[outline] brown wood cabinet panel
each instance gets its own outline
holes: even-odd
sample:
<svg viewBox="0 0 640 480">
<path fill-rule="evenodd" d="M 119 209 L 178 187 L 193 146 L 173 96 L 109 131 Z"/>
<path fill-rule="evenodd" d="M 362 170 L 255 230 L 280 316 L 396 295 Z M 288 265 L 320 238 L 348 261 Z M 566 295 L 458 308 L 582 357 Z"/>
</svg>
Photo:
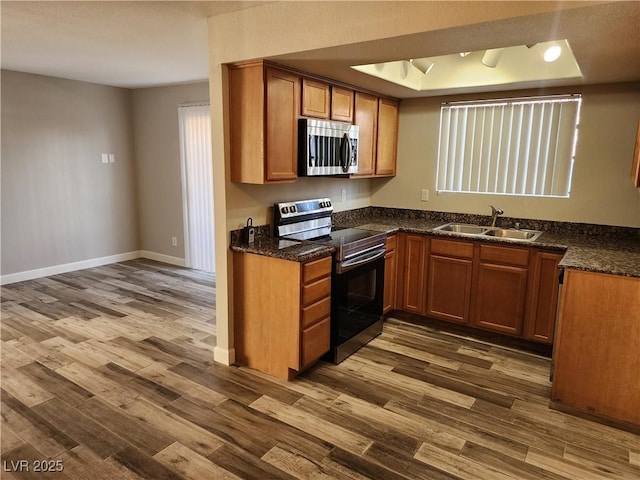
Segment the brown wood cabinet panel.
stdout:
<svg viewBox="0 0 640 480">
<path fill-rule="evenodd" d="M 310 325 L 314 323 L 320 319 L 324 317 L 329 316 L 331 308 L 330 297 L 325 297 L 319 301 L 308 306 L 302 308 L 302 315 L 301 322 L 303 329 Z"/>
<path fill-rule="evenodd" d="M 431 242 L 430 250 L 431 254 L 435 254 L 445 256 L 473 259 L 474 248 L 474 244 L 471 242 L 433 238 Z"/>
<path fill-rule="evenodd" d="M 354 105 L 354 91 L 350 89 L 336 86 L 331 86 L 331 113 L 330 118 L 333 120 L 353 123 Z"/>
<path fill-rule="evenodd" d="M 468 323 L 471 293 L 473 265 L 472 260 L 439 256 L 432 253 L 430 257 L 427 302 L 427 314 L 439 318 L 460 323 Z"/>
<path fill-rule="evenodd" d="M 474 299 L 474 312 L 472 316 L 472 324 L 484 328 L 513 335 L 522 335 L 527 292 L 528 269 L 523 267 L 503 265 L 481 262 L 478 266 Z"/>
<path fill-rule="evenodd" d="M 355 96 L 355 117 L 354 122 L 359 128 L 358 151 L 358 175 L 375 175 L 375 167 L 377 139 L 378 100 L 375 96 L 356 91 Z"/>
<path fill-rule="evenodd" d="M 233 259 L 234 285 L 234 344 L 237 362 L 281 378 L 289 378 L 289 368 L 296 370 L 300 369 L 300 263 L 245 253 L 234 252 Z M 275 290 L 264 286 L 278 284 Z"/>
<path fill-rule="evenodd" d="M 323 258 L 313 261 L 304 264 L 302 268 L 302 280 L 304 284 L 311 282 L 320 278 L 331 274 L 331 257 L 323 257 Z"/>
<path fill-rule="evenodd" d="M 266 68 L 267 98 L 266 104 L 267 108 L 266 116 L 267 120 L 266 163 L 266 181 L 289 181 L 297 179 L 297 124 L 299 116 L 300 88 L 300 80 L 298 76 L 272 68 Z"/>
<path fill-rule="evenodd" d="M 565 273 L 557 335 L 554 352 L 552 400 L 574 409 L 608 418 L 630 423 L 636 427 L 640 427 L 640 278 L 579 271 L 568 269 Z"/>
<path fill-rule="evenodd" d="M 427 238 L 422 235 L 405 234 L 402 242 L 403 248 L 402 290 L 401 303 L 402 310 L 409 312 L 423 314 L 424 310 L 426 282 L 426 268 Z"/>
<path fill-rule="evenodd" d="M 378 106 L 377 148 L 376 167 L 375 172 L 377 176 L 393 176 L 396 172 L 397 146 L 398 132 L 399 102 L 395 100 L 380 98 Z"/>
<path fill-rule="evenodd" d="M 302 369 L 312 363 L 329 350 L 330 346 L 330 319 L 326 318 L 303 330 L 301 337 L 301 356 L 300 363 Z"/>
<path fill-rule="evenodd" d="M 229 69 L 229 106 L 230 128 L 230 161 L 231 181 L 260 184 L 265 182 L 264 134 L 265 130 L 264 119 L 265 98 L 264 93 L 264 71 L 262 63 L 235 67 Z"/>
<path fill-rule="evenodd" d="M 326 277 L 311 283 L 305 284 L 302 288 L 302 305 L 306 306 L 330 295 L 331 285 L 331 277 Z"/>
<path fill-rule="evenodd" d="M 480 261 L 483 261 L 523 266 L 528 266 L 529 262 L 530 252 L 529 248 L 506 247 L 491 245 L 480 245 Z"/>
<path fill-rule="evenodd" d="M 326 83 L 306 78 L 302 78 L 302 102 L 301 115 L 303 116 L 314 117 L 324 119 L 329 119 L 330 97 L 330 86 Z"/>
<path fill-rule="evenodd" d="M 533 266 L 532 283 L 530 294 L 530 301 L 525 318 L 525 338 L 531 340 L 549 344 L 553 343 L 556 320 L 559 284 L 558 278 L 559 274 L 558 264 L 564 255 L 550 252 L 536 252 Z"/>
<path fill-rule="evenodd" d="M 387 313 L 395 308 L 396 286 L 397 282 L 397 256 L 396 252 L 397 244 L 397 235 L 394 234 L 387 237 L 385 259 L 385 277 L 384 290 L 383 313 Z"/>
</svg>

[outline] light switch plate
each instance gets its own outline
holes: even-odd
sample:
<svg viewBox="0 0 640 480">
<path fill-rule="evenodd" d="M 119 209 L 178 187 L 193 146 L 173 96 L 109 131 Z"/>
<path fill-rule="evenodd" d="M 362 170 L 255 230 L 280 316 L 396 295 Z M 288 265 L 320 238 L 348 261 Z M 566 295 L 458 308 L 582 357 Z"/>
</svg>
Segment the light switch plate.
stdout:
<svg viewBox="0 0 640 480">
<path fill-rule="evenodd" d="M 421 201 L 428 202 L 429 200 L 429 190 L 427 189 L 422 189 L 421 194 Z"/>
<path fill-rule="evenodd" d="M 109 155 L 106 153 L 102 153 L 101 155 L 102 163 L 109 163 Z"/>
</svg>

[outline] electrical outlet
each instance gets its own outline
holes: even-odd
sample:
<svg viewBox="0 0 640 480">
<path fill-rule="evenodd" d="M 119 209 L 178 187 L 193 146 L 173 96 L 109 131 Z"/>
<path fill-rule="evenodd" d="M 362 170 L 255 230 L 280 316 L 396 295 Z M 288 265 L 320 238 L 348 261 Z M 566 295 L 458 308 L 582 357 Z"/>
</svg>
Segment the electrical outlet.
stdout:
<svg viewBox="0 0 640 480">
<path fill-rule="evenodd" d="M 428 202 L 429 200 L 429 190 L 427 189 L 422 189 L 421 194 L 421 201 Z"/>
<path fill-rule="evenodd" d="M 177 246 L 177 237 L 173 236 L 171 240 L 172 246 Z"/>
<path fill-rule="evenodd" d="M 341 191 L 341 198 L 342 202 L 345 202 L 347 199 L 347 190 L 343 188 Z"/>
</svg>

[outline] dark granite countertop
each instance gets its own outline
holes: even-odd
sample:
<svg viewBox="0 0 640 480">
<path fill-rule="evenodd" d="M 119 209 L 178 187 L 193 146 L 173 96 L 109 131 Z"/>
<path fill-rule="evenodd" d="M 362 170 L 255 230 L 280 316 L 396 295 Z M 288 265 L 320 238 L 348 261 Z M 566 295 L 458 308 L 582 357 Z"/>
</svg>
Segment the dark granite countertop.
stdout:
<svg viewBox="0 0 640 480">
<path fill-rule="evenodd" d="M 436 231 L 432 229 L 448 222 L 441 219 L 397 218 L 374 216 L 363 216 L 358 218 L 344 219 L 338 225 L 342 227 L 353 227 L 386 232 L 390 234 L 399 231 L 462 239 L 479 240 L 488 243 L 507 245 L 519 245 L 565 252 L 560 267 L 595 272 L 636 277 L 640 277 L 640 235 L 618 238 L 607 235 L 599 236 L 570 231 L 546 231 L 533 242 L 492 237 L 482 237 L 463 235 L 451 232 Z"/>
<path fill-rule="evenodd" d="M 565 253 L 559 265 L 564 268 L 634 277 L 640 277 L 640 229 L 583 224 L 551 222 L 539 220 L 500 218 L 499 227 L 508 228 L 518 221 L 524 227 L 545 232 L 533 242 L 492 237 L 467 236 L 451 232 L 433 231 L 436 227 L 449 222 L 487 224 L 487 218 L 480 216 L 396 209 L 377 207 L 368 207 L 356 210 L 334 213 L 334 225 L 346 228 L 359 228 L 392 234 L 398 231 L 472 240 L 505 245 L 521 245 Z M 240 242 L 240 231 L 233 231 L 231 237 L 231 250 L 257 254 L 299 262 L 306 262 L 333 254 L 334 248 L 310 242 L 281 241 L 271 237 L 269 225 L 256 227 L 256 241 L 250 245 Z"/>
<path fill-rule="evenodd" d="M 335 251 L 334 247 L 319 245 L 317 243 L 286 240 L 277 239 L 267 235 L 257 235 L 255 241 L 251 244 L 243 243 L 238 236 L 232 235 L 231 246 L 232 251 L 249 253 L 272 257 L 292 261 L 304 263 L 331 255 Z"/>
</svg>

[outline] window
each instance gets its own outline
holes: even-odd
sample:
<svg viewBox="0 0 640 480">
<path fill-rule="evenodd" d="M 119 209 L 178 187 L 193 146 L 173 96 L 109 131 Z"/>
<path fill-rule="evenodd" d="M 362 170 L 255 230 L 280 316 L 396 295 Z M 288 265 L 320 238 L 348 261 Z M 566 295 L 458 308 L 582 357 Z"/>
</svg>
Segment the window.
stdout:
<svg viewBox="0 0 640 480">
<path fill-rule="evenodd" d="M 580 95 L 536 97 L 469 102 L 444 103 L 441 107 L 441 114 L 436 191 L 441 192 L 456 192 L 555 197 L 569 197 L 577 136 L 581 99 Z"/>
</svg>

